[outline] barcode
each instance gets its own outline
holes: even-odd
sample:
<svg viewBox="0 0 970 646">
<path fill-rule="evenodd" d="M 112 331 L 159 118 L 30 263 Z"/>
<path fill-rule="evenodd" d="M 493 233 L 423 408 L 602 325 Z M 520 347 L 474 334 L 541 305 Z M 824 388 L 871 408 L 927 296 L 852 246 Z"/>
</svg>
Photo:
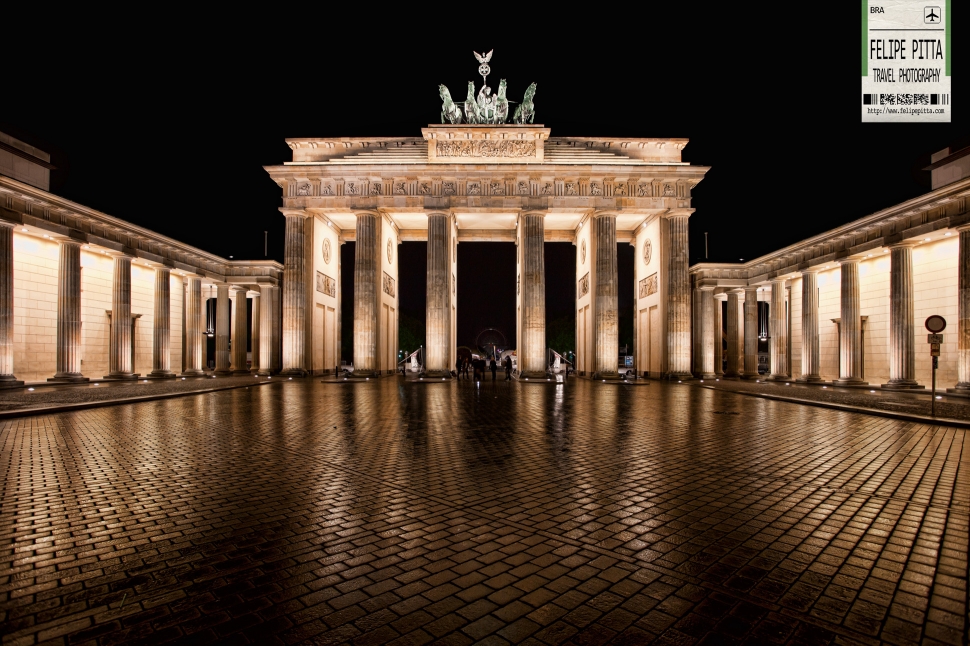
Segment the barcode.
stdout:
<svg viewBox="0 0 970 646">
<path fill-rule="evenodd" d="M 949 105 L 950 101 L 949 94 L 893 94 L 863 94 L 862 99 L 863 105 Z"/>
</svg>

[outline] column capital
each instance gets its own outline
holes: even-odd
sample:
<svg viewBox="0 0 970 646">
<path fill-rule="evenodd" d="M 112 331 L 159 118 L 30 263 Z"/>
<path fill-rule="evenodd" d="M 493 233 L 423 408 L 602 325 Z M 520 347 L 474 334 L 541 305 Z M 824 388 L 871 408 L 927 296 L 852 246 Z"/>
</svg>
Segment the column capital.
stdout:
<svg viewBox="0 0 970 646">
<path fill-rule="evenodd" d="M 604 217 L 617 217 L 617 212 L 613 210 L 596 210 L 590 214 L 592 219 L 596 219 Z"/>
<path fill-rule="evenodd" d="M 696 209 L 690 208 L 676 208 L 674 209 L 669 209 L 664 213 L 660 216 L 668 219 L 676 217 L 688 217 L 694 213 Z"/>
<path fill-rule="evenodd" d="M 968 231 L 970 231 L 970 222 L 957 226 L 951 227 L 955 230 L 959 232 Z"/>
<path fill-rule="evenodd" d="M 228 285 L 230 293 L 248 292 L 248 288 L 244 286 L 238 285 Z"/>
<path fill-rule="evenodd" d="M 310 213 L 309 213 L 304 209 L 297 209 L 281 207 L 280 206 L 279 210 L 284 216 L 288 217 L 297 217 L 304 218 L 310 217 Z"/>
<path fill-rule="evenodd" d="M 519 215 L 524 216 L 528 215 L 532 215 L 539 216 L 544 218 L 548 214 L 548 210 L 525 209 L 519 210 Z"/>
<path fill-rule="evenodd" d="M 701 285 L 694 288 L 702 291 L 712 291 L 716 288 L 715 287 L 714 285 Z"/>
<path fill-rule="evenodd" d="M 715 300 L 722 302 L 723 302 L 727 301 L 728 297 L 727 293 L 726 292 L 722 292 L 714 295 Z"/>
<path fill-rule="evenodd" d="M 901 248 L 912 248 L 918 245 L 920 241 L 916 239 L 909 239 L 900 241 L 890 244 L 886 245 L 888 249 Z M 970 225 L 967 226 L 970 227 Z"/>
<path fill-rule="evenodd" d="M 816 274 L 820 272 L 823 268 L 818 265 L 813 266 L 809 267 L 799 270 L 801 274 Z"/>
<path fill-rule="evenodd" d="M 861 260 L 857 258 L 843 258 L 836 261 L 841 265 L 858 264 Z"/>
<path fill-rule="evenodd" d="M 18 225 L 17 223 L 2 219 L 0 219 L 0 226 L 12 229 L 15 229 Z"/>
</svg>

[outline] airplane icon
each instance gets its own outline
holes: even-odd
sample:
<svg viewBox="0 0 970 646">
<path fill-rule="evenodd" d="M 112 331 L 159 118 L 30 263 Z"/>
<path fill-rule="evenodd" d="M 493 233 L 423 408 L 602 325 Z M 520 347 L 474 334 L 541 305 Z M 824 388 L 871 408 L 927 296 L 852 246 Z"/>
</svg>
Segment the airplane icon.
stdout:
<svg viewBox="0 0 970 646">
<path fill-rule="evenodd" d="M 924 23 L 928 23 L 933 24 L 940 22 L 940 16 L 936 12 L 940 7 L 924 7 Z"/>
</svg>

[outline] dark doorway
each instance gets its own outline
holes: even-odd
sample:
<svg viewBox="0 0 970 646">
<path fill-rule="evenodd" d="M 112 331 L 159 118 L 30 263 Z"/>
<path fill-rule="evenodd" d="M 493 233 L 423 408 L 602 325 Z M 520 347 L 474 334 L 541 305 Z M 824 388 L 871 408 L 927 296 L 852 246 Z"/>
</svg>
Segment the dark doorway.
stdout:
<svg viewBox="0 0 970 646">
<path fill-rule="evenodd" d="M 486 328 L 495 328 L 501 331 L 510 346 L 516 348 L 516 245 L 509 242 L 463 242 L 458 245 L 457 300 L 457 345 L 473 348 L 480 332 Z"/>
</svg>

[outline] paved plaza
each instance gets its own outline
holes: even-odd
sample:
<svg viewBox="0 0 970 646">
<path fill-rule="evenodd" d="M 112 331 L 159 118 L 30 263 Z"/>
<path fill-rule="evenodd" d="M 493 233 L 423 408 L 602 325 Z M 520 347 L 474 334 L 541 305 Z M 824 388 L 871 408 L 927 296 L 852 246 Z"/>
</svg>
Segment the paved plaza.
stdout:
<svg viewBox="0 0 970 646">
<path fill-rule="evenodd" d="M 683 384 L 652 383 L 638 389 L 571 379 L 567 385 L 507 383 L 406 383 L 398 376 L 354 385 L 297 380 L 191 396 L 0 421 L 0 551 L 0 627 L 3 643 L 401 643 L 707 643 L 965 643 L 967 639 L 968 465 L 966 430 L 775 401 Z"/>
</svg>

